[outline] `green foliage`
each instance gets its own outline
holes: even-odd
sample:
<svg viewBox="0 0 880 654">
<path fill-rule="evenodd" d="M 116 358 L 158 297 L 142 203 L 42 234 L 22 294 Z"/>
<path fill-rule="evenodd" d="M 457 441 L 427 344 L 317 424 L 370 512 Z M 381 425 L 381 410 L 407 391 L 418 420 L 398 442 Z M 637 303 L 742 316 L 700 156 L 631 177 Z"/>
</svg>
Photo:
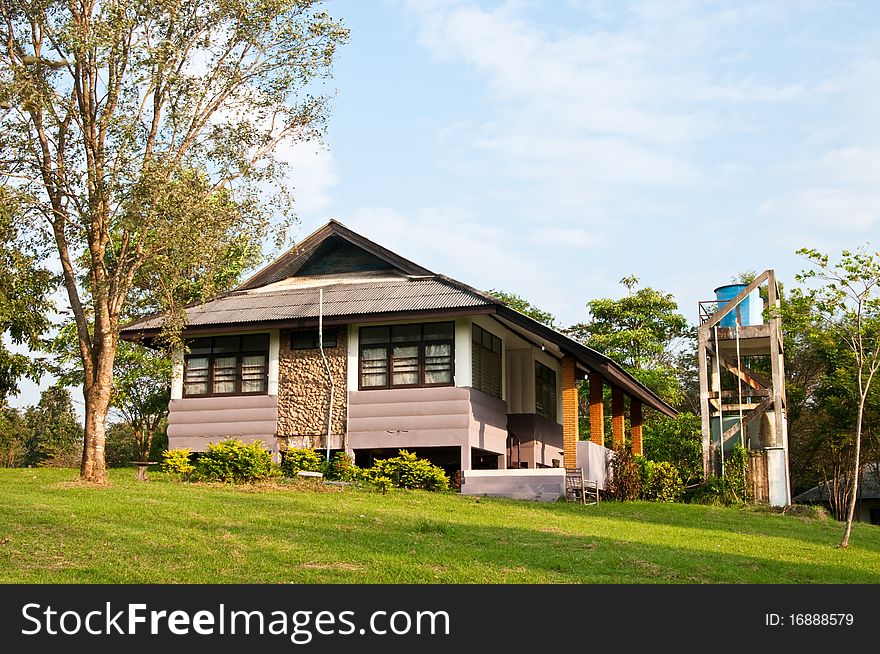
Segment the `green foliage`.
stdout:
<svg viewBox="0 0 880 654">
<path fill-rule="evenodd" d="M 548 312 L 542 310 L 537 307 L 517 294 L 504 292 L 504 291 L 493 289 L 486 292 L 490 295 L 494 297 L 509 307 L 537 321 L 550 327 L 554 327 L 555 323 L 555 316 Z"/>
<path fill-rule="evenodd" d="M 15 408 L 0 405 L 0 466 L 8 468 L 23 466 L 26 454 L 26 445 L 31 439 L 31 430 L 22 412 Z"/>
<path fill-rule="evenodd" d="M 590 314 L 589 322 L 576 324 L 564 331 L 571 337 L 619 362 L 635 377 L 667 402 L 676 405 L 685 399 L 679 368 L 680 346 L 688 340 L 693 340 L 694 331 L 680 313 L 672 295 L 647 287 L 636 290 L 638 278 L 628 277 L 620 280 L 629 293 L 620 299 L 605 298 L 593 300 L 587 303 Z"/>
<path fill-rule="evenodd" d="M 808 338 L 824 332 L 827 338 L 846 344 L 846 356 L 841 358 L 835 373 L 850 381 L 847 390 L 852 393 L 851 410 L 855 415 L 848 465 L 835 461 L 833 470 L 834 478 L 829 480 L 834 486 L 849 489 L 841 496 L 836 497 L 833 502 L 846 505 L 846 526 L 840 547 L 848 547 L 858 493 L 857 487 L 863 463 L 861 452 L 863 436 L 871 433 L 870 421 L 872 389 L 876 387 L 875 381 L 880 372 L 880 251 L 871 251 L 865 246 L 855 251 L 843 250 L 838 261 L 832 262 L 827 255 L 813 249 L 803 248 L 797 252 L 810 262 L 811 268 L 797 275 L 798 281 L 815 285 L 807 290 L 796 289 L 795 297 L 811 306 L 805 322 Z M 835 513 L 840 514 L 842 506 L 834 506 Z"/>
<path fill-rule="evenodd" d="M 740 505 L 751 501 L 750 488 L 747 478 L 749 455 L 748 450 L 737 443 L 731 452 L 725 454 L 724 476 L 711 476 L 697 487 L 686 492 L 685 497 L 686 501 L 695 503 L 727 506 Z"/>
<path fill-rule="evenodd" d="M 178 345 L 188 302 L 208 298 L 231 285 L 241 272 L 260 258 L 266 235 L 277 235 L 276 246 L 282 245 L 293 218 L 286 164 L 278 155 L 285 144 L 322 136 L 329 100 L 315 92 L 330 74 L 337 47 L 347 40 L 348 31 L 310 0 L 259 2 L 145 0 L 84 5 L 48 2 L 4 4 L 4 46 L 0 51 L 0 100 L 15 109 L 0 112 L 0 178 L 4 179 L 3 214 L 13 194 L 15 216 L 26 229 L 5 242 L 20 248 L 28 240 L 54 250 L 63 262 L 62 275 L 85 374 L 96 386 L 84 395 L 88 410 L 103 416 L 111 391 L 106 377 L 95 372 L 113 366 L 120 324 L 154 310 L 164 313 L 162 341 Z M 105 482 L 105 462 L 96 431 L 90 425 L 81 475 L 89 481 Z M 22 372 L 21 362 L 4 356 L 0 351 L 0 386 Z M 98 89 L 87 103 L 71 101 L 73 89 Z M 15 336 L 16 324 L 10 327 L 0 307 L 0 325 Z M 38 308 L 48 289 L 44 286 L 32 298 Z"/>
<path fill-rule="evenodd" d="M 283 452 L 281 466 L 281 470 L 286 477 L 296 477 L 297 473 L 301 471 L 320 472 L 325 473 L 327 469 L 327 465 L 325 459 L 316 450 L 307 448 L 290 448 Z"/>
<path fill-rule="evenodd" d="M 734 500 L 743 503 L 750 501 L 750 489 L 747 478 L 749 459 L 749 451 L 738 443 L 733 447 L 731 452 L 725 454 L 724 467 L 725 465 L 724 478 L 728 482 L 729 488 Z"/>
<path fill-rule="evenodd" d="M 674 502 L 680 499 L 684 491 L 684 485 L 678 470 L 674 465 L 666 461 L 658 462 L 652 461 L 642 457 L 638 457 L 638 462 L 642 488 L 642 499 L 666 502 Z"/>
<path fill-rule="evenodd" d="M 340 451 L 335 453 L 326 467 L 325 477 L 330 480 L 341 481 L 355 481 L 361 478 L 363 474 L 360 468 L 355 465 L 353 457 L 344 452 Z"/>
<path fill-rule="evenodd" d="M 619 445 L 613 449 L 613 455 L 610 460 L 606 481 L 604 497 L 612 500 L 629 501 L 637 499 L 642 492 L 642 477 L 639 465 L 635 457 L 628 448 Z"/>
<path fill-rule="evenodd" d="M 198 456 L 192 478 L 201 481 L 209 481 L 229 483 L 250 483 L 272 479 L 280 475 L 278 468 L 272 463 L 271 454 L 259 441 L 247 444 L 238 439 L 234 438 L 208 445 L 207 451 Z"/>
<path fill-rule="evenodd" d="M 187 448 L 173 449 L 165 451 L 162 455 L 162 467 L 164 471 L 177 476 L 181 479 L 189 479 L 196 469 L 191 460 L 191 454 Z"/>
<path fill-rule="evenodd" d="M 105 457 L 107 465 L 111 467 L 123 467 L 128 466 L 134 461 L 142 461 L 146 460 L 153 461 L 161 460 L 164 451 L 168 443 L 164 423 L 160 426 L 152 440 L 150 452 L 145 456 L 138 449 L 133 426 L 127 422 L 123 421 L 108 425 L 105 444 Z"/>
<path fill-rule="evenodd" d="M 43 465 L 60 465 L 65 466 L 76 465 L 80 456 L 83 433 L 82 427 L 74 409 L 70 395 L 66 388 L 59 383 L 43 391 L 37 405 L 27 408 L 23 416 L 29 427 L 28 437 L 25 443 L 25 452 L 22 464 L 26 466 Z"/>
<path fill-rule="evenodd" d="M 678 471 L 684 484 L 690 485 L 700 482 L 703 476 L 701 421 L 700 417 L 689 412 L 681 412 L 676 419 L 656 414 L 644 424 L 644 456 L 654 462 L 668 462 Z"/>
<path fill-rule="evenodd" d="M 416 455 L 405 450 L 400 450 L 398 456 L 385 459 L 376 460 L 371 468 L 364 470 L 364 478 L 384 491 L 393 486 L 401 488 L 435 491 L 446 491 L 449 487 L 449 479 L 444 470 L 425 459 L 419 459 Z"/>
<path fill-rule="evenodd" d="M 28 346 L 31 350 L 38 350 L 40 337 L 50 326 L 49 315 L 53 307 L 50 296 L 57 285 L 57 280 L 51 272 L 40 265 L 41 252 L 19 237 L 21 231 L 16 223 L 16 216 L 21 213 L 24 197 L 10 187 L 3 184 L 0 188 L 0 405 L 8 397 L 17 393 L 19 380 L 25 376 L 37 382 L 43 369 L 42 362 L 24 354 L 13 352 L 7 348 L 7 339 L 16 345 Z"/>
</svg>

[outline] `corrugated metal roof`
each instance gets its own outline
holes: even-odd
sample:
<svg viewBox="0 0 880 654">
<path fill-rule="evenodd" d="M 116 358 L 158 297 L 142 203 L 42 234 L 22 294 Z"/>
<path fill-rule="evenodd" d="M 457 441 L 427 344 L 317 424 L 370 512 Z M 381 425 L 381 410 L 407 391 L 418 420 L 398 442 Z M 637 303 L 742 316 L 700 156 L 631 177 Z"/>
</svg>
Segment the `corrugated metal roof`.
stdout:
<svg viewBox="0 0 880 654">
<path fill-rule="evenodd" d="M 326 317 L 484 306 L 492 304 L 489 299 L 453 285 L 439 277 L 414 277 L 386 274 L 372 278 L 361 276 L 357 281 L 341 281 L 339 277 L 330 278 L 325 286 L 315 278 L 302 279 L 302 284 L 276 290 L 258 290 L 231 292 L 206 303 L 187 308 L 187 327 L 311 318 L 317 317 L 319 312 L 319 288 L 324 290 L 323 310 Z M 122 333 L 160 329 L 162 324 L 162 316 L 155 316 L 124 326 Z"/>
<path fill-rule="evenodd" d="M 880 464 L 867 464 L 862 471 L 861 478 L 859 485 L 859 498 L 864 499 L 880 499 Z M 828 501 L 830 497 L 829 488 L 828 482 L 818 485 L 794 497 L 792 501 L 805 503 L 814 502 Z"/>
</svg>

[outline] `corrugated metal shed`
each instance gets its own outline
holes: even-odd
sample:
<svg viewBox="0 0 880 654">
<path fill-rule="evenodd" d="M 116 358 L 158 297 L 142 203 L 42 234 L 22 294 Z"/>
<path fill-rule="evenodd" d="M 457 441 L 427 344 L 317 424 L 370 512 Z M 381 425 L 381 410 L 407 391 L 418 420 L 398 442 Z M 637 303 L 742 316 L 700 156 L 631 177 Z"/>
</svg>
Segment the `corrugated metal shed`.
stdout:
<svg viewBox="0 0 880 654">
<path fill-rule="evenodd" d="M 328 278 L 324 284 L 318 277 L 297 278 L 273 289 L 230 292 L 204 304 L 193 306 L 187 309 L 187 326 L 191 327 L 316 318 L 319 312 L 319 289 L 324 289 L 324 317 L 348 316 L 405 311 L 436 310 L 485 306 L 493 303 L 486 297 L 455 286 L 438 276 L 416 277 L 393 273 L 371 276 L 364 274 L 353 280 L 343 280 L 338 277 Z M 128 324 L 121 330 L 123 334 L 160 329 L 162 324 L 161 315 Z"/>
</svg>

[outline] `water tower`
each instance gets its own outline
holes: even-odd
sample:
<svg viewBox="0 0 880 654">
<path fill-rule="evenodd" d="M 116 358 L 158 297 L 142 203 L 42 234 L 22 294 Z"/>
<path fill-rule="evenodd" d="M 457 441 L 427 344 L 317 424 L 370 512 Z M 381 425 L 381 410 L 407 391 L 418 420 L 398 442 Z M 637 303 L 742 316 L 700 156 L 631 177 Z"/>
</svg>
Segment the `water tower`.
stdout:
<svg viewBox="0 0 880 654">
<path fill-rule="evenodd" d="M 754 499 L 775 506 L 787 506 L 791 499 L 790 488 L 783 343 L 779 313 L 779 295 L 774 271 L 766 270 L 750 284 L 733 284 L 715 288 L 716 300 L 699 302 L 698 357 L 700 385 L 704 473 L 706 477 L 724 474 L 725 460 L 738 443 L 746 448 L 749 454 L 748 479 Z M 762 287 L 766 289 L 762 298 Z"/>
</svg>

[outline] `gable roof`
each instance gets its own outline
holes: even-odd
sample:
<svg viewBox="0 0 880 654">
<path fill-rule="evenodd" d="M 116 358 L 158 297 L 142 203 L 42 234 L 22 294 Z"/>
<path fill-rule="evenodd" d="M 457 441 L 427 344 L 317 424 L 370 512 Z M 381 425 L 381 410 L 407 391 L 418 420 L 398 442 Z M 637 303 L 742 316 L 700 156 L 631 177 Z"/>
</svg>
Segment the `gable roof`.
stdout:
<svg viewBox="0 0 880 654">
<path fill-rule="evenodd" d="M 252 289 L 302 274 L 315 273 L 315 269 L 309 270 L 310 264 L 313 268 L 316 261 L 347 246 L 353 249 L 357 249 L 365 255 L 361 259 L 362 266 L 345 268 L 345 261 L 339 261 L 338 268 L 330 270 L 323 268 L 324 272 L 347 273 L 369 270 L 395 270 L 409 275 L 426 276 L 435 275 L 431 271 L 406 259 L 351 230 L 336 220 L 331 220 L 326 224 L 238 286 L 235 291 Z"/>
<path fill-rule="evenodd" d="M 489 314 L 536 345 L 553 344 L 561 354 L 573 356 L 585 369 L 597 372 L 609 383 L 619 387 L 632 397 L 668 416 L 675 417 L 677 412 L 610 358 L 511 308 L 495 297 L 452 278 L 435 273 L 398 255 L 354 232 L 334 219 L 326 224 L 234 289 L 204 303 L 187 307 L 187 332 L 191 334 L 247 329 L 308 327 L 316 325 L 319 312 L 319 291 L 323 289 L 323 318 L 327 325 L 434 316 Z M 121 328 L 120 336 L 128 341 L 149 338 L 160 333 L 163 321 L 161 313 L 135 320 Z"/>
</svg>

